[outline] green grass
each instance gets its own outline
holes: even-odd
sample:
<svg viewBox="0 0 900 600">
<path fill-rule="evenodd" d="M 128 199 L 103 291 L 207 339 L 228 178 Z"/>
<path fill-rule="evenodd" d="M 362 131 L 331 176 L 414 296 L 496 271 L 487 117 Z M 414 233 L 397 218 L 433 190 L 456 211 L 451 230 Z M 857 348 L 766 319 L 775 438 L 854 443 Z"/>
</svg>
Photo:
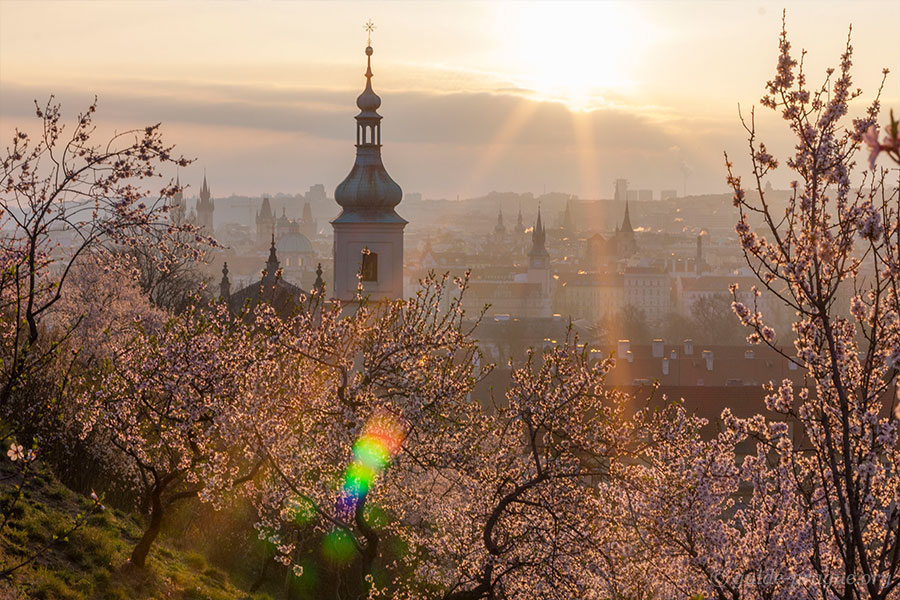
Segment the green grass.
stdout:
<svg viewBox="0 0 900 600">
<path fill-rule="evenodd" d="M 77 514 L 88 514 L 92 506 L 89 500 L 71 491 L 46 472 L 29 479 L 26 493 L 18 502 L 7 525 L 0 533 L 0 570 L 18 563 L 44 545 L 50 545 L 36 560 L 16 571 L 8 581 L 0 582 L 0 600 L 139 600 L 161 598 L 177 600 L 262 600 L 270 597 L 264 594 L 250 594 L 230 581 L 228 573 L 210 564 L 205 555 L 179 547 L 163 535 L 151 549 L 145 570 L 132 568 L 126 562 L 141 533 L 141 527 L 134 517 L 120 510 L 111 509 L 88 516 L 83 526 L 66 536 Z M 6 506 L 14 486 L 8 481 L 0 484 L 0 506 Z"/>
</svg>

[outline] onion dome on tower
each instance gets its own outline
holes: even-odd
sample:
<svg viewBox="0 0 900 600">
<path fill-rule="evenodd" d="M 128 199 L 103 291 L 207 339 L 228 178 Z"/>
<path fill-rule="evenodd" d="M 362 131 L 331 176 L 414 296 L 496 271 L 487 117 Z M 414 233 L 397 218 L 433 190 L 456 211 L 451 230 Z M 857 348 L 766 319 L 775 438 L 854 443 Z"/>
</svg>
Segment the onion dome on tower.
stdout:
<svg viewBox="0 0 900 600">
<path fill-rule="evenodd" d="M 342 212 L 333 223 L 344 223 L 358 222 L 407 223 L 394 210 L 402 198 L 402 189 L 388 174 L 383 164 L 381 154 L 381 123 L 382 117 L 377 111 L 381 104 L 381 99 L 372 89 L 372 80 L 371 57 L 374 49 L 370 45 L 364 50 L 367 56 L 366 87 L 357 99 L 357 105 L 361 112 L 355 116 L 357 122 L 356 141 L 357 150 L 355 164 L 346 178 L 335 189 L 335 200 L 342 208 Z"/>
<path fill-rule="evenodd" d="M 377 111 L 382 102 L 372 88 L 371 57 L 373 53 L 370 36 L 365 52 L 367 57 L 366 86 L 356 101 L 360 111 L 356 116 L 356 159 L 350 173 L 335 189 L 334 198 L 343 211 L 331 222 L 334 234 L 334 297 L 346 301 L 354 301 L 360 294 L 372 300 L 395 300 L 404 298 L 403 258 L 404 247 L 403 230 L 407 222 L 394 211 L 402 198 L 402 189 L 388 174 L 382 162 L 381 149 L 381 117 Z M 370 35 L 374 27 L 370 20 L 365 26 Z"/>
</svg>

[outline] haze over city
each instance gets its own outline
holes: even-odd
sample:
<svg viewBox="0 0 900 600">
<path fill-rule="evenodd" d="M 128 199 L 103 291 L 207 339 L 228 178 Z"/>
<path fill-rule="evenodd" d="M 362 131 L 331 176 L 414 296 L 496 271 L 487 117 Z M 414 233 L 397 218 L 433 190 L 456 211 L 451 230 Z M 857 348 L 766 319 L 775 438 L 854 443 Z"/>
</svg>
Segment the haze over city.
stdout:
<svg viewBox="0 0 900 600">
<path fill-rule="evenodd" d="M 106 126 L 123 128 L 162 120 L 166 138 L 198 161 L 184 172 L 193 181 L 206 169 L 220 194 L 295 193 L 314 183 L 336 184 L 346 173 L 346 140 L 353 127 L 346 106 L 354 100 L 361 74 L 358 58 L 365 39 L 360 23 L 371 16 L 376 22 L 375 86 L 386 96 L 381 112 L 390 120 L 388 166 L 404 181 L 404 189 L 431 198 L 474 197 L 494 190 L 524 192 L 560 191 L 588 198 L 611 197 L 611 180 L 623 176 L 640 188 L 687 190 L 694 194 L 725 192 L 722 150 L 738 154 L 744 147 L 736 106 L 757 104 L 777 56 L 776 33 L 785 7 L 794 45 L 810 50 L 808 73 L 818 75 L 840 55 L 849 23 L 854 24 L 855 61 L 878 67 L 858 72 L 856 82 L 870 94 L 877 86 L 882 66 L 900 70 L 894 25 L 900 18 L 900 7 L 895 2 L 560 2 L 402 3 L 228 2 L 4 2 L 0 6 L 0 125 L 5 131 L 31 111 L 31 100 L 54 94 L 73 110 L 98 95 Z M 900 97 L 898 78 L 889 79 L 884 97 Z M 777 130 L 769 144 L 788 142 Z M 779 172 L 772 183 L 786 187 Z"/>
</svg>

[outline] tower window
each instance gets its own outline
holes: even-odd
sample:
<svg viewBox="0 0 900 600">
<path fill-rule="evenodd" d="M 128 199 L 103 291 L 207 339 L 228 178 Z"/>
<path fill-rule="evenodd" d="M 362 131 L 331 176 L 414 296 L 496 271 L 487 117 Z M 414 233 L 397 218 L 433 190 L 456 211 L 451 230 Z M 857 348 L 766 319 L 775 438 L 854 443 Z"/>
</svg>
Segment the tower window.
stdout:
<svg viewBox="0 0 900 600">
<path fill-rule="evenodd" d="M 361 275 L 362 281 L 378 281 L 378 254 L 370 251 L 362 254 Z"/>
</svg>

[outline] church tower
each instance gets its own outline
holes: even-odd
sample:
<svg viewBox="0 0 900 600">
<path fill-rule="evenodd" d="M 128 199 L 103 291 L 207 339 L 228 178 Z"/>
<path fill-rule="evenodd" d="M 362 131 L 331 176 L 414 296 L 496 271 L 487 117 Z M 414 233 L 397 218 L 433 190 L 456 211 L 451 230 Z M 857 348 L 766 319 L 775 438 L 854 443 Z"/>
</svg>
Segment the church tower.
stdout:
<svg viewBox="0 0 900 600">
<path fill-rule="evenodd" d="M 506 233 L 506 229 L 504 225 L 502 209 L 502 205 L 500 205 L 498 211 L 497 222 L 494 229 L 494 236 L 497 241 L 502 241 L 505 237 Z"/>
<path fill-rule="evenodd" d="M 516 233 L 521 234 L 525 232 L 525 227 L 521 207 L 521 201 L 518 210 L 518 214 L 516 224 L 513 230 L 515 234 Z"/>
<path fill-rule="evenodd" d="M 176 187 L 178 190 L 172 197 L 169 202 L 169 218 L 171 223 L 175 225 L 181 225 L 185 222 L 186 214 L 186 206 L 184 201 L 183 190 L 180 184 L 180 176 L 176 176 Z"/>
<path fill-rule="evenodd" d="M 205 173 L 199 196 L 199 200 L 196 207 L 198 224 L 202 231 L 207 235 L 212 235 L 214 231 L 213 226 L 213 218 L 214 206 Z"/>
<path fill-rule="evenodd" d="M 616 229 L 615 238 L 616 249 L 617 255 L 621 258 L 626 258 L 634 255 L 637 251 L 635 233 L 631 223 L 628 200 L 626 198 L 625 205 L 625 210 L 622 225 Z"/>
<path fill-rule="evenodd" d="M 334 195 L 343 212 L 332 222 L 334 233 L 334 297 L 343 300 L 352 300 L 356 294 L 358 282 L 362 284 L 363 294 L 374 300 L 395 300 L 403 297 L 403 258 L 404 228 L 407 222 L 394 211 L 402 198 L 402 189 L 388 174 L 383 164 L 381 154 L 381 117 L 377 112 L 382 100 L 372 89 L 371 57 L 373 53 L 370 40 L 365 52 L 367 56 L 366 86 L 356 103 L 361 112 L 356 117 L 356 161 L 347 177 L 336 187 Z M 372 27 L 370 22 L 366 29 L 371 33 Z"/>
<path fill-rule="evenodd" d="M 257 240 L 257 244 L 264 247 L 265 242 L 268 241 L 269 236 L 274 232 L 276 220 L 269 201 L 268 197 L 263 197 L 262 205 L 256 216 Z"/>
<path fill-rule="evenodd" d="M 541 213 L 539 208 L 536 222 L 532 234 L 532 246 L 528 255 L 528 260 L 529 264 L 528 269 L 527 279 L 529 283 L 540 283 L 542 291 L 549 299 L 550 289 L 550 257 L 545 245 L 546 239 L 546 232 L 542 222 Z"/>
<path fill-rule="evenodd" d="M 532 246 L 528 254 L 528 262 L 527 283 L 532 284 L 539 284 L 540 292 L 538 296 L 539 306 L 533 307 L 533 316 L 548 317 L 552 316 L 551 280 L 550 257 L 545 245 L 546 239 L 546 231 L 541 218 L 540 208 L 538 208 L 538 214 L 532 234 Z"/>
</svg>

